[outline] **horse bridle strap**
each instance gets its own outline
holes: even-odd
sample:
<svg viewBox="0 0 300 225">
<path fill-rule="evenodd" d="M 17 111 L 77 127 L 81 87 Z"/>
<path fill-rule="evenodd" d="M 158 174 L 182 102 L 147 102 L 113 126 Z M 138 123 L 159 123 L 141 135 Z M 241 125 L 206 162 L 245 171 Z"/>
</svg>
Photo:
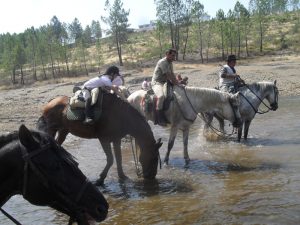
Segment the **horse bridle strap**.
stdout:
<svg viewBox="0 0 300 225">
<path fill-rule="evenodd" d="M 34 164 L 31 159 L 47 149 L 49 149 L 49 144 L 42 146 L 41 149 L 28 153 L 25 147 L 20 143 L 21 150 L 22 154 L 22 158 L 23 158 L 25 162 L 24 167 L 24 172 L 23 191 L 23 195 L 25 199 L 26 194 L 28 179 L 28 173 L 29 173 L 28 169 L 29 165 L 31 169 L 34 173 L 39 179 L 39 180 L 46 188 L 50 189 L 56 193 L 61 199 L 75 211 L 79 211 L 82 209 L 75 203 L 78 203 L 82 197 L 88 186 L 88 185 L 92 183 L 87 179 L 85 181 L 83 185 L 77 195 L 75 199 L 75 202 L 73 201 L 67 196 L 59 191 L 55 190 L 57 189 L 51 186 L 51 185 L 46 178 L 41 172 Z"/>
<path fill-rule="evenodd" d="M 244 97 L 246 101 L 247 101 L 254 111 L 256 113 L 260 114 L 264 114 L 270 111 L 271 110 L 273 109 L 269 107 L 251 88 L 250 89 L 248 85 L 244 85 L 260 100 L 261 104 L 262 103 L 266 106 L 268 110 L 266 111 L 262 111 L 260 112 L 257 110 L 255 108 L 252 104 L 246 97 L 247 96 L 243 95 L 240 91 L 239 94 Z M 278 100 L 278 95 L 276 95 L 276 103 Z M 274 93 L 276 93 L 275 86 L 273 87 L 274 89 Z"/>
</svg>

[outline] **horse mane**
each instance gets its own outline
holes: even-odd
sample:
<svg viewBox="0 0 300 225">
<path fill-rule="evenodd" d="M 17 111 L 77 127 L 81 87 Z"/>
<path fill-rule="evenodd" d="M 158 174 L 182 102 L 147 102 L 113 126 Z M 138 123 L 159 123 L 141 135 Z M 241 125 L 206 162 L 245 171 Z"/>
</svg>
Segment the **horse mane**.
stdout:
<svg viewBox="0 0 300 225">
<path fill-rule="evenodd" d="M 226 92 L 222 92 L 218 90 L 211 88 L 204 88 L 200 87 L 186 86 L 186 90 L 190 91 L 188 92 L 190 93 L 196 97 L 200 95 L 202 96 L 206 96 L 213 101 L 220 101 L 222 102 L 227 101 L 227 100 L 230 96 L 230 94 Z"/>
<path fill-rule="evenodd" d="M 55 148 L 51 148 L 51 149 L 54 153 L 58 155 L 66 162 L 73 167 L 78 167 L 78 163 L 75 160 L 73 156 L 62 147 L 58 145 L 52 137 L 47 134 L 43 132 L 34 130 L 30 130 L 30 131 L 34 138 L 35 138 L 43 142 L 45 142 L 45 144 L 49 143 L 49 142 L 54 144 L 58 146 L 59 147 Z M 19 133 L 18 131 L 14 131 L 7 134 L 5 134 L 0 136 L 0 149 L 11 142 L 20 140 L 19 139 Z"/>
<path fill-rule="evenodd" d="M 248 84 L 249 88 L 251 88 L 251 90 L 254 90 L 258 92 L 262 92 L 262 91 L 267 89 L 268 88 L 273 87 L 273 83 L 268 81 L 261 81 L 259 82 L 255 82 Z"/>
</svg>

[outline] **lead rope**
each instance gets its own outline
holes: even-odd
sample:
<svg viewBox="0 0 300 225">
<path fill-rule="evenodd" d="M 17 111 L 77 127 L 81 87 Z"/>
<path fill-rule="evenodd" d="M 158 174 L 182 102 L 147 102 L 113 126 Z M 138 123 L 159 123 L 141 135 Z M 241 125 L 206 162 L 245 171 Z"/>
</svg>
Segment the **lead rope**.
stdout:
<svg viewBox="0 0 300 225">
<path fill-rule="evenodd" d="M 141 172 L 138 164 L 137 155 L 137 150 L 136 145 L 132 142 L 134 142 L 133 139 L 132 135 L 131 137 L 130 135 L 131 147 L 131 148 L 133 156 L 135 167 L 136 173 L 138 177 L 141 177 Z"/>
<path fill-rule="evenodd" d="M 0 211 L 8 218 L 15 224 L 18 225 L 23 225 L 19 222 L 14 218 L 7 212 L 3 209 L 0 207 Z"/>
</svg>

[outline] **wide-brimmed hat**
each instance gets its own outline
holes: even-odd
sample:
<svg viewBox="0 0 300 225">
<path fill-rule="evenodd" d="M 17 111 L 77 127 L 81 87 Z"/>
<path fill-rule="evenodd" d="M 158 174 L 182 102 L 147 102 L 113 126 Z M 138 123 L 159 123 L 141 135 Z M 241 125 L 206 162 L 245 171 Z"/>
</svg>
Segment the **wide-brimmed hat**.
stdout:
<svg viewBox="0 0 300 225">
<path fill-rule="evenodd" d="M 229 55 L 227 58 L 227 62 L 234 61 L 238 60 L 235 55 Z"/>
</svg>

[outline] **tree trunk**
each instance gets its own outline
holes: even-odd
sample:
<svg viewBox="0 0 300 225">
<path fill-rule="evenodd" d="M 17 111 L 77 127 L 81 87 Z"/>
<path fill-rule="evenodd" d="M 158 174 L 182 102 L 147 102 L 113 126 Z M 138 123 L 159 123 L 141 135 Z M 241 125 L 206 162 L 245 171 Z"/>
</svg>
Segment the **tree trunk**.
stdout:
<svg viewBox="0 0 300 225">
<path fill-rule="evenodd" d="M 67 51 L 65 46 L 64 48 L 64 53 L 65 63 L 67 71 L 67 76 L 70 76 L 70 72 L 68 62 Z"/>
<path fill-rule="evenodd" d="M 186 33 L 186 37 L 184 42 L 183 55 L 182 59 L 185 60 L 186 50 L 188 40 L 189 36 L 189 26 L 187 26 Z"/>
<path fill-rule="evenodd" d="M 55 78 L 55 72 L 53 58 L 52 53 L 52 49 L 51 45 L 49 45 L 49 49 L 50 53 L 49 51 L 51 63 L 52 77 Z"/>
<path fill-rule="evenodd" d="M 123 66 L 122 55 L 121 47 L 121 43 L 119 41 L 118 33 L 116 33 L 116 38 L 115 36 L 116 40 L 117 48 L 119 61 L 119 65 L 122 66 Z"/>
<path fill-rule="evenodd" d="M 20 79 L 21 85 L 24 85 L 24 75 L 22 67 L 22 65 L 20 66 L 21 76 L 21 81 Z"/>
<path fill-rule="evenodd" d="M 15 84 L 16 82 L 16 70 L 14 66 L 12 69 L 11 80 L 12 84 Z"/>
<path fill-rule="evenodd" d="M 264 52 L 263 51 L 263 31 L 262 22 L 260 19 L 260 53 Z"/>
</svg>

